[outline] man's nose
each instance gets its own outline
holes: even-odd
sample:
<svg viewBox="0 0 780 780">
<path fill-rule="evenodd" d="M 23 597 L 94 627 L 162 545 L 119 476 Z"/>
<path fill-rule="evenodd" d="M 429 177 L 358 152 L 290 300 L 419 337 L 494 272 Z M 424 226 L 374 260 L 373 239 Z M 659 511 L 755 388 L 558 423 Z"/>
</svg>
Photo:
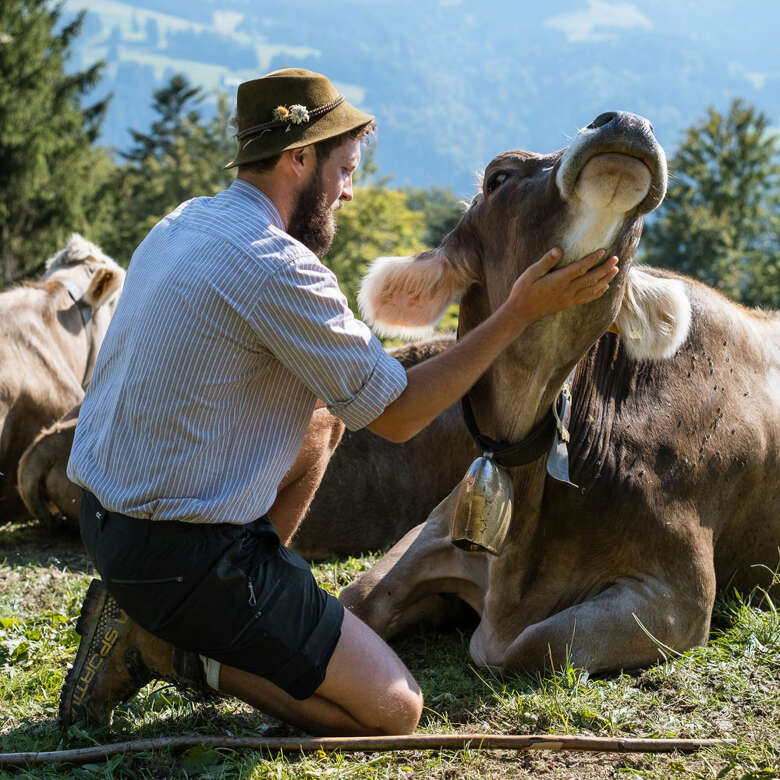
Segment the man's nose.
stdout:
<svg viewBox="0 0 780 780">
<path fill-rule="evenodd" d="M 340 199 L 346 201 L 351 201 L 353 198 L 352 177 L 351 179 L 351 175 L 342 190 L 342 193 Z"/>
</svg>

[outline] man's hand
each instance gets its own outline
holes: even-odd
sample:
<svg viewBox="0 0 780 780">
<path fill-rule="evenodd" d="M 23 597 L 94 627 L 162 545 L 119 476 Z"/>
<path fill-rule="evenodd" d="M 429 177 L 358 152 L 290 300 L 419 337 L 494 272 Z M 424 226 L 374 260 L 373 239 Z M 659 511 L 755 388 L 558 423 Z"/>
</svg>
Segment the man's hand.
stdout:
<svg viewBox="0 0 780 780">
<path fill-rule="evenodd" d="M 562 257 L 562 250 L 555 248 L 550 250 L 538 261 L 527 269 L 514 284 L 506 304 L 517 316 L 521 325 L 527 325 L 543 317 L 573 306 L 588 302 L 601 296 L 608 289 L 609 283 L 618 272 L 618 258 L 614 256 L 599 264 L 605 253 L 603 249 L 596 250 L 578 261 L 556 271 L 551 271 Z"/>
</svg>

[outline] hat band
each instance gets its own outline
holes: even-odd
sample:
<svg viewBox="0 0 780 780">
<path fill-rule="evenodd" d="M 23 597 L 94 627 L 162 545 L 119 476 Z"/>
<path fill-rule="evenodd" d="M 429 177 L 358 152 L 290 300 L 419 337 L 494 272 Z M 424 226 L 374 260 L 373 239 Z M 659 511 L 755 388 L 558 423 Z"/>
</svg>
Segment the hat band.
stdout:
<svg viewBox="0 0 780 780">
<path fill-rule="evenodd" d="M 242 151 L 255 141 L 260 139 L 266 133 L 276 128 L 285 127 L 288 132 L 293 124 L 304 124 L 327 113 L 342 103 L 345 99 L 343 95 L 339 95 L 335 99 L 321 106 L 309 110 L 304 107 L 305 111 L 305 118 L 297 121 L 288 115 L 286 118 L 276 119 L 247 128 L 238 132 L 236 137 L 239 142 L 248 139 L 241 147 Z"/>
</svg>

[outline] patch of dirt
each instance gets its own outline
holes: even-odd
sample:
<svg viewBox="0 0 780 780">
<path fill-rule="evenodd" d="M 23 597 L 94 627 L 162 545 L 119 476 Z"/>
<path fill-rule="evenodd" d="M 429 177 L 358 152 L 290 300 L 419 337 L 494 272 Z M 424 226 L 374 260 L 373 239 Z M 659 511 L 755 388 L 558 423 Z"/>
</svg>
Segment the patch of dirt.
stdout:
<svg viewBox="0 0 780 780">
<path fill-rule="evenodd" d="M 49 611 L 61 612 L 63 608 L 63 589 L 74 574 L 91 574 L 93 569 L 80 538 L 72 534 L 56 534 L 38 525 L 17 525 L 8 524 L 0 528 L 0 611 L 20 617 L 33 612 Z"/>
<path fill-rule="evenodd" d="M 0 563 L 5 567 L 17 567 L 29 564 L 46 567 L 51 566 L 80 573 L 91 572 L 93 568 L 78 533 L 62 531 L 56 533 L 36 523 L 27 525 L 9 524 L 0 527 Z"/>
</svg>

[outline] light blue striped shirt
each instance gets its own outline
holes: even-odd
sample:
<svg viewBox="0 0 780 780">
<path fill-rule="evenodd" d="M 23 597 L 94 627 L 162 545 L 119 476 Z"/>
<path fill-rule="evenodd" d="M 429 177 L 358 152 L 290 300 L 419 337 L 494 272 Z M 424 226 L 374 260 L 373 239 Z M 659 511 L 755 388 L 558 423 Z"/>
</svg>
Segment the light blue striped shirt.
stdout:
<svg viewBox="0 0 780 780">
<path fill-rule="evenodd" d="M 287 234 L 273 202 L 251 184 L 240 179 L 212 198 L 197 198 L 184 203 L 155 226 L 132 256 L 121 298 L 104 341 L 80 413 L 68 469 L 69 479 L 93 492 L 106 509 L 144 518 L 201 522 L 247 523 L 266 513 L 274 501 L 277 488 L 300 449 L 317 397 L 353 431 L 371 422 L 405 389 L 407 377 L 400 363 L 388 356 L 366 325 L 353 317 L 332 273 L 308 249 Z"/>
</svg>

